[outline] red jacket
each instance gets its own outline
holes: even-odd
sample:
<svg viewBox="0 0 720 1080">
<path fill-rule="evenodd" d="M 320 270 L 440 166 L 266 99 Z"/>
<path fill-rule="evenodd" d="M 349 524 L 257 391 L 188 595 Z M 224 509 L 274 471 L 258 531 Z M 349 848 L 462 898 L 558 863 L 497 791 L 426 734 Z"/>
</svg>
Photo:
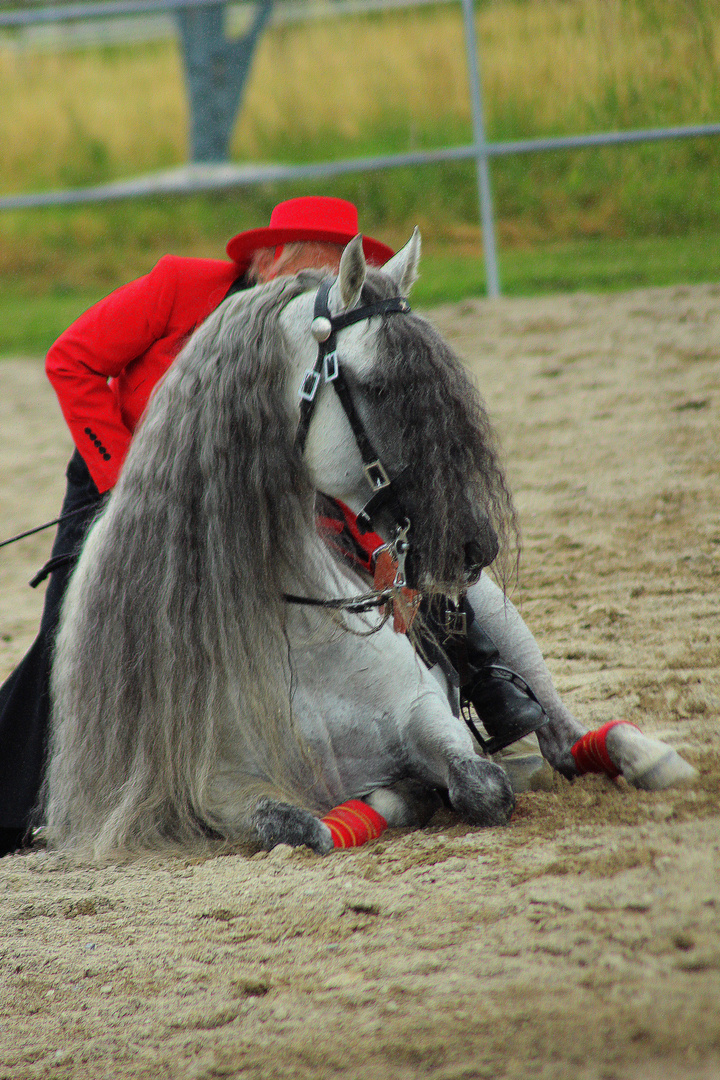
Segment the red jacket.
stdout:
<svg viewBox="0 0 720 1080">
<path fill-rule="evenodd" d="M 147 275 L 122 287 L 81 315 L 57 340 L 47 354 L 46 372 L 55 390 L 74 441 L 101 493 L 114 486 L 134 431 L 153 388 L 168 369 L 189 336 L 221 302 L 240 273 L 236 264 L 226 261 L 165 256 Z"/>
</svg>

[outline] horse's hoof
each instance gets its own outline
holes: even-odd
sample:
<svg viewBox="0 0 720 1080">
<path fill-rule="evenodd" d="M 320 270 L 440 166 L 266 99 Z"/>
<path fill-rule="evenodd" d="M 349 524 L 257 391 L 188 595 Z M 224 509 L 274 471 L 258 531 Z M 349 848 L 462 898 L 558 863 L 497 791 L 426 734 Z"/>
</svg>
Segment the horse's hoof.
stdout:
<svg viewBox="0 0 720 1080">
<path fill-rule="evenodd" d="M 697 770 L 667 744 L 644 735 L 628 725 L 619 725 L 607 733 L 607 748 L 612 760 L 621 771 L 624 778 L 636 787 L 645 790 L 660 790 L 692 782 L 697 775 Z"/>
<path fill-rule="evenodd" d="M 507 775 L 515 795 L 534 790 L 552 790 L 553 784 L 553 771 L 542 756 L 538 754 L 523 754 L 511 755 L 500 757 L 497 762 L 503 769 Z"/>
<path fill-rule="evenodd" d="M 637 788 L 651 791 L 684 785 L 693 781 L 697 776 L 697 770 L 671 748 L 665 747 L 665 753 L 651 765 L 635 775 L 625 777 Z"/>
<path fill-rule="evenodd" d="M 515 799 L 511 784 L 504 770 L 492 762 L 478 757 L 473 759 L 459 761 L 450 765 L 450 779 L 448 791 L 451 806 L 466 823 L 483 827 L 497 826 L 507 824 L 514 809 Z"/>
<path fill-rule="evenodd" d="M 256 804 L 250 819 L 250 825 L 262 848 L 268 851 L 280 844 L 286 844 L 293 847 L 306 846 L 318 854 L 326 854 L 332 850 L 334 846 L 330 829 L 318 818 L 306 810 L 268 798 L 263 798 Z"/>
</svg>

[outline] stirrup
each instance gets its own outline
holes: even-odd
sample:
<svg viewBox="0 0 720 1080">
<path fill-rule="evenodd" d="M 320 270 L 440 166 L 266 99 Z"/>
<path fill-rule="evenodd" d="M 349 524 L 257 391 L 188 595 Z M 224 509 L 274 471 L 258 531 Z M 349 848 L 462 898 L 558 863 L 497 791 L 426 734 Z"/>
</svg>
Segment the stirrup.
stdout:
<svg viewBox="0 0 720 1080">
<path fill-rule="evenodd" d="M 488 678 L 497 678 L 511 684 L 529 700 L 538 706 L 538 714 L 535 718 L 527 717 L 521 718 L 506 716 L 497 725 L 498 731 L 489 738 L 485 738 L 478 730 L 467 707 L 463 708 L 463 716 L 467 725 L 485 753 L 490 756 L 544 727 L 550 719 L 543 709 L 531 688 L 521 676 L 511 670 L 500 665 L 491 664 L 484 668 L 474 683 L 473 688 Z M 464 691 L 465 704 L 473 704 L 470 694 Z M 483 721 L 486 727 L 494 726 L 495 722 Z M 479 716 L 481 712 L 476 708 Z"/>
</svg>

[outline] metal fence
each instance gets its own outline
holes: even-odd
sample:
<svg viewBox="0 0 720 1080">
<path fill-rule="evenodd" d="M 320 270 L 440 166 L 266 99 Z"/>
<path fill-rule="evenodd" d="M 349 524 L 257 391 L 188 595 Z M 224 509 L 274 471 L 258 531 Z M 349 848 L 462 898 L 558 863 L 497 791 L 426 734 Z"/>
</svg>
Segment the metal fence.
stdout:
<svg viewBox="0 0 720 1080">
<path fill-rule="evenodd" d="M 471 144 L 425 151 L 297 165 L 269 164 L 191 164 L 177 169 L 130 180 L 89 187 L 0 197 L 0 211 L 52 206 L 107 202 L 160 194 L 187 194 L 293 180 L 328 179 L 344 175 L 405 167 L 417 167 L 464 160 L 475 160 L 488 297 L 500 296 L 500 286 L 490 172 L 490 159 L 503 156 L 720 135 L 720 123 L 510 141 L 490 142 L 486 138 L 481 77 L 476 35 L 473 0 L 461 0 L 473 123 L 473 140 Z M 0 26 L 20 26 L 34 23 L 146 13 L 217 4 L 217 0 L 107 0 L 92 4 L 74 4 L 63 7 L 29 9 L 13 12 L 0 12 Z M 393 6 L 416 7 L 424 0 L 342 0 L 324 9 L 324 15 L 382 7 Z"/>
</svg>

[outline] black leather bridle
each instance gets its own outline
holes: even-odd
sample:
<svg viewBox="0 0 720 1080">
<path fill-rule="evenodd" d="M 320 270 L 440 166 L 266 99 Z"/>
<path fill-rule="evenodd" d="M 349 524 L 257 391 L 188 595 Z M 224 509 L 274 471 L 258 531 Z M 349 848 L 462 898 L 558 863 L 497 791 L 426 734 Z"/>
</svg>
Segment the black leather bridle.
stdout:
<svg viewBox="0 0 720 1080">
<path fill-rule="evenodd" d="M 333 281 L 329 279 L 321 284 L 316 294 L 311 332 L 318 343 L 318 354 L 314 367 L 306 371 L 299 390 L 301 410 L 294 444 L 301 454 L 304 450 L 310 425 L 315 409 L 320 388 L 325 383 L 333 386 L 353 432 L 363 463 L 363 471 L 373 494 L 357 516 L 358 529 L 363 533 L 371 530 L 375 519 L 382 509 L 393 516 L 396 526 L 395 536 L 386 546 L 398 564 L 395 579 L 391 587 L 353 597 L 333 599 L 323 599 L 284 594 L 286 602 L 357 612 L 362 612 L 387 605 L 406 583 L 405 564 L 410 545 L 407 538 L 411 523 L 404 510 L 396 487 L 405 470 L 393 478 L 379 457 L 356 409 L 338 354 L 337 333 L 346 327 L 382 315 L 395 313 L 406 314 L 411 310 L 407 299 L 398 296 L 364 305 L 334 316 L 330 312 L 328 300 Z M 390 608 L 386 606 L 386 615 L 376 632 L 389 616 Z"/>
<path fill-rule="evenodd" d="M 398 482 L 402 473 L 393 478 L 381 460 L 357 412 L 338 354 L 337 335 L 340 330 L 359 322 L 368 320 L 376 316 L 395 313 L 406 314 L 411 310 L 407 300 L 399 296 L 367 304 L 334 316 L 330 312 L 328 299 L 333 280 L 327 280 L 321 284 L 315 297 L 314 314 L 311 331 L 318 343 L 318 354 L 314 367 L 306 371 L 300 389 L 300 415 L 295 442 L 297 449 L 303 453 L 320 388 L 325 383 L 333 386 L 353 432 L 363 463 L 363 471 L 372 492 L 371 497 L 357 516 L 358 526 L 361 532 L 368 532 L 373 526 L 373 521 L 383 508 L 392 511 L 398 525 L 404 526 L 407 519 L 397 489 Z"/>
</svg>

